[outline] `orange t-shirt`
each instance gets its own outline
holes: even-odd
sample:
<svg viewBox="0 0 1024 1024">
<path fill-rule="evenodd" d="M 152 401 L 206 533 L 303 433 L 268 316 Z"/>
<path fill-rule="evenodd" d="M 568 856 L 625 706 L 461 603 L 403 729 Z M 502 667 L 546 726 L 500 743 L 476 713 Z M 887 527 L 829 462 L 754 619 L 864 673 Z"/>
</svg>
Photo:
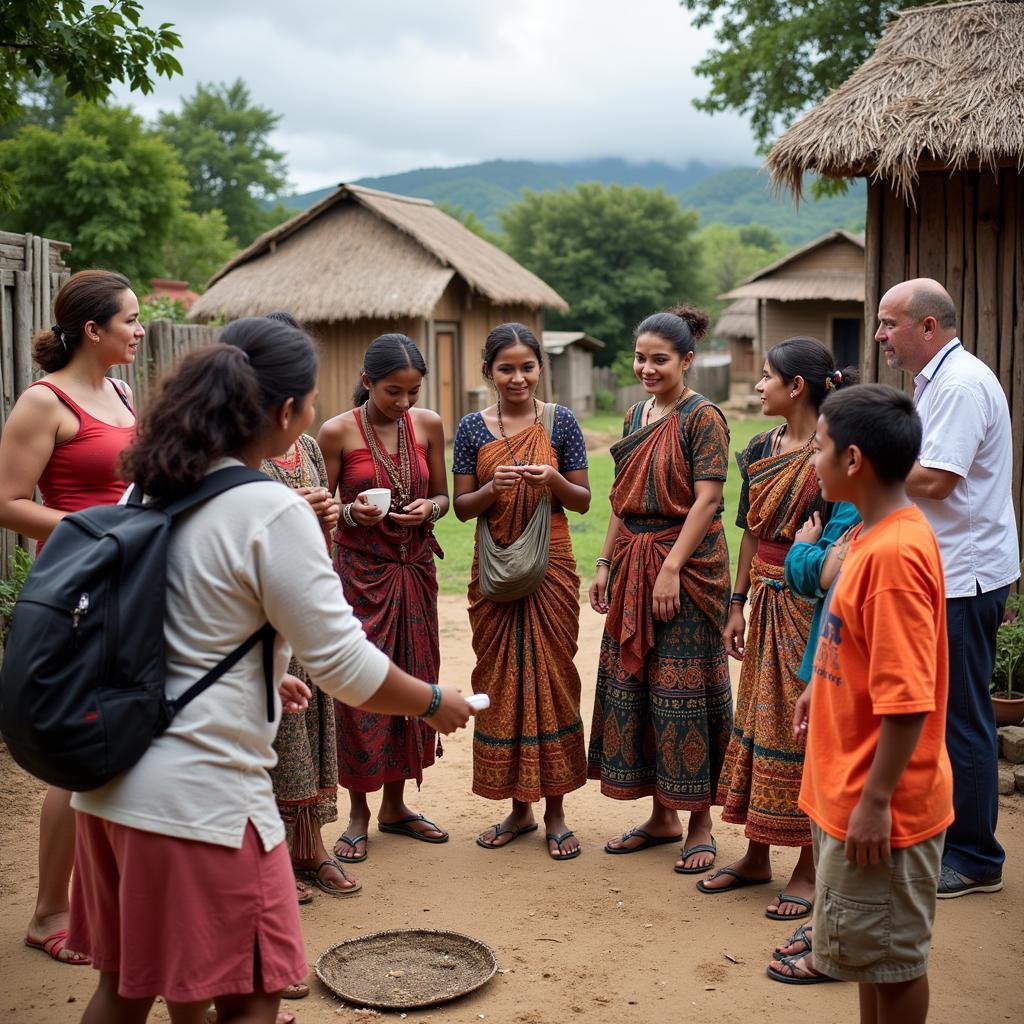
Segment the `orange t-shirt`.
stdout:
<svg viewBox="0 0 1024 1024">
<path fill-rule="evenodd" d="M 941 559 L 933 531 L 919 508 L 913 506 L 897 511 L 854 540 L 822 613 L 820 639 L 814 663 L 812 702 L 799 807 L 829 835 L 844 841 L 850 816 L 860 798 L 877 749 L 882 716 L 927 712 L 916 748 L 893 793 L 891 847 L 912 846 L 944 830 L 952 821 L 952 774 L 945 743 L 948 666 L 945 596 Z"/>
</svg>

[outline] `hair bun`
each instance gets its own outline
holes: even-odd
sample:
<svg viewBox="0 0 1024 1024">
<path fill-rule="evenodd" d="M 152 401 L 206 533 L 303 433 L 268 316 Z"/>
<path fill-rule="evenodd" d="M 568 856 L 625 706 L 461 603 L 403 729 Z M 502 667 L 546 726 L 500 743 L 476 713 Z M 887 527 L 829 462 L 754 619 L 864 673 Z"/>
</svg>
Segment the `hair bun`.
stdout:
<svg viewBox="0 0 1024 1024">
<path fill-rule="evenodd" d="M 695 343 L 699 343 L 706 335 L 710 325 L 710 320 L 708 314 L 699 308 L 688 304 L 682 304 L 672 307 L 666 311 L 681 318 L 686 322 Z"/>
</svg>

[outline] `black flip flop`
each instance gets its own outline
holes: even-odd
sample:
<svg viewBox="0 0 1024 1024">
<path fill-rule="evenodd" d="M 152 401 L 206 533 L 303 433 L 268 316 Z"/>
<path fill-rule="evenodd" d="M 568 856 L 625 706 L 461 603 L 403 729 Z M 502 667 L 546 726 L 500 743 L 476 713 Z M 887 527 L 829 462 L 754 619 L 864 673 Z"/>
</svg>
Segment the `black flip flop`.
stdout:
<svg viewBox="0 0 1024 1024">
<path fill-rule="evenodd" d="M 620 839 L 624 842 L 635 836 L 642 836 L 645 841 L 634 847 L 612 847 L 606 843 L 604 847 L 604 852 L 615 855 L 621 855 L 634 853 L 657 846 L 679 842 L 682 837 L 681 833 L 673 836 L 655 837 L 641 828 L 637 827 L 626 832 Z"/>
<path fill-rule="evenodd" d="M 823 974 L 809 974 L 805 972 L 803 977 L 797 977 L 783 973 L 769 965 L 765 971 L 771 979 L 785 984 L 798 985 L 810 985 L 824 983 L 836 982 L 840 980 Z M 778 961 L 796 970 L 804 970 L 795 966 L 795 961 L 802 958 L 806 953 L 778 957 Z"/>
<path fill-rule="evenodd" d="M 698 881 L 696 888 L 700 893 L 712 895 L 724 893 L 751 886 L 756 886 L 768 884 L 772 881 L 770 877 L 766 879 L 752 879 L 741 874 L 733 868 L 727 866 L 718 869 L 705 880 Z M 710 888 L 705 885 L 705 881 L 710 881 L 724 874 L 730 876 L 735 879 L 734 883 L 724 888 Z"/>
<path fill-rule="evenodd" d="M 368 842 L 368 835 L 364 833 L 355 837 L 350 837 L 346 833 L 341 835 L 334 845 L 332 852 L 336 860 L 345 863 L 358 863 L 366 860 L 368 855 L 365 845 L 363 855 L 351 857 L 342 857 L 337 853 L 336 848 L 338 844 L 343 843 L 354 850 L 360 841 Z"/>
<path fill-rule="evenodd" d="M 779 960 L 786 956 L 803 956 L 812 951 L 812 938 L 807 934 L 807 930 L 811 925 L 805 924 L 798 927 L 794 933 L 783 943 L 787 946 L 796 942 L 801 942 L 806 945 L 806 949 L 797 953 L 784 954 L 778 946 L 773 951 L 773 958 Z"/>
<path fill-rule="evenodd" d="M 423 822 L 433 830 L 440 832 L 445 831 L 421 814 L 414 814 L 392 823 L 378 822 L 378 828 L 382 832 L 401 835 L 431 844 L 442 844 L 448 842 L 450 837 L 446 834 L 440 838 L 428 836 L 411 827 L 411 823 L 417 821 Z"/>
<path fill-rule="evenodd" d="M 681 848 L 680 859 L 684 861 L 690 856 L 699 853 L 709 853 L 716 857 L 717 855 L 717 844 L 713 838 L 711 844 L 695 844 L 694 846 Z M 694 867 L 688 868 L 684 866 L 674 866 L 674 872 L 686 875 L 703 873 L 709 870 L 713 866 L 714 860 L 711 864 L 700 867 Z"/>
<path fill-rule="evenodd" d="M 509 845 L 522 835 L 536 831 L 539 826 L 535 823 L 524 827 L 503 829 L 500 823 L 496 823 L 493 827 L 495 840 L 500 836 L 510 832 L 513 833 L 512 837 L 504 843 L 498 844 L 492 842 L 484 842 L 480 836 L 476 836 L 476 843 L 484 849 L 493 850 L 501 849 Z"/>
<path fill-rule="evenodd" d="M 765 910 L 765 917 L 772 920 L 783 921 L 792 921 L 804 919 L 812 914 L 813 910 L 813 904 L 809 901 L 797 896 L 790 895 L 780 892 L 778 898 L 780 908 L 783 903 L 788 903 L 805 908 L 800 913 L 788 915 L 769 910 Z"/>
<path fill-rule="evenodd" d="M 568 839 L 576 835 L 572 830 L 561 834 L 549 833 L 546 834 L 546 840 L 555 842 L 557 850 L 562 851 L 562 843 Z M 551 859 L 557 861 L 569 861 L 579 856 L 581 852 L 581 847 L 577 847 L 574 851 L 556 855 L 549 852 Z"/>
</svg>

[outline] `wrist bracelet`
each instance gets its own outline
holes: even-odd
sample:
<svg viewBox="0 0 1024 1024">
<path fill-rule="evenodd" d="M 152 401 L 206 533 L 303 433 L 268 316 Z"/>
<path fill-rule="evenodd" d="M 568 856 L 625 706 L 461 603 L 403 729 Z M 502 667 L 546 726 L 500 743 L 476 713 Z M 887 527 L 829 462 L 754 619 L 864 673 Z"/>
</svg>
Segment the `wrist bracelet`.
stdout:
<svg viewBox="0 0 1024 1024">
<path fill-rule="evenodd" d="M 610 568 L 612 563 L 610 559 L 603 557 L 596 558 L 595 567 L 596 568 L 603 566 Z"/>
<path fill-rule="evenodd" d="M 441 508 L 438 502 L 431 500 L 432 512 L 429 518 L 430 523 L 436 522 L 441 516 Z"/>
<path fill-rule="evenodd" d="M 350 502 L 342 506 L 342 517 L 347 526 L 351 527 L 355 527 L 358 525 L 352 516 L 351 510 L 353 503 Z"/>
<path fill-rule="evenodd" d="M 436 684 L 429 684 L 432 689 L 432 699 L 426 711 L 418 717 L 425 719 L 432 717 L 436 714 L 440 706 L 442 698 L 442 692 L 440 686 Z"/>
<path fill-rule="evenodd" d="M 730 602 L 732 604 L 746 605 L 747 600 L 747 595 L 742 593 L 735 592 L 731 595 Z"/>
</svg>

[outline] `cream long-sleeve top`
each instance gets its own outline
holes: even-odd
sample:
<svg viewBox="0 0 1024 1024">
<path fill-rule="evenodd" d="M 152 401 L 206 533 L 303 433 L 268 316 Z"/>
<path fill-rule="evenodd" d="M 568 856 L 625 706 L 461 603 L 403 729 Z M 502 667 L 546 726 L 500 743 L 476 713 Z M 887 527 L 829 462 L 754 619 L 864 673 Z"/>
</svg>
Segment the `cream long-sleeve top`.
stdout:
<svg viewBox="0 0 1024 1024">
<path fill-rule="evenodd" d="M 274 721 L 268 722 L 261 645 L 257 645 L 230 670 L 178 713 L 167 730 L 154 740 L 138 763 L 103 787 L 73 796 L 74 809 L 141 830 L 240 849 L 250 820 L 268 851 L 285 837 L 267 769 L 277 762 L 272 746 L 281 712 L 277 687 L 293 652 L 318 687 L 342 701 L 357 706 L 371 697 L 381 685 L 390 666 L 387 657 L 370 642 L 348 604 L 328 558 L 316 517 L 308 503 L 285 485 L 270 481 L 241 485 L 214 498 L 176 522 L 170 540 L 167 570 L 166 649 L 166 693 L 175 699 L 268 620 L 277 630 L 274 664 Z M 238 462 L 221 459 L 210 471 Z"/>
</svg>

